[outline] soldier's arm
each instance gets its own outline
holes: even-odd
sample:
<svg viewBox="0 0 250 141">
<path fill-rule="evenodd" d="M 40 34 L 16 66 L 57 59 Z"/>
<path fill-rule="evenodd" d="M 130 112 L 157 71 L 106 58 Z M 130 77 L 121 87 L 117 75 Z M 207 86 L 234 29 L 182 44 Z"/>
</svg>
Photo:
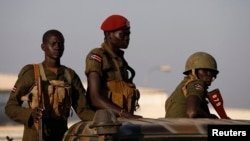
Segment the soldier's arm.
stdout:
<svg viewBox="0 0 250 141">
<path fill-rule="evenodd" d="M 94 116 L 95 112 L 92 110 L 88 104 L 86 96 L 86 91 L 78 75 L 73 71 L 71 71 L 72 81 L 72 85 L 71 83 L 72 89 L 72 96 L 71 98 L 72 102 L 72 106 L 79 118 L 84 121 L 88 120 L 92 120 Z"/>
<path fill-rule="evenodd" d="M 17 122 L 27 125 L 29 124 L 30 116 L 31 118 L 32 109 L 22 106 L 23 104 L 23 100 L 22 102 L 21 97 L 28 93 L 34 82 L 33 78 L 34 74 L 33 71 L 33 67 L 32 65 L 28 65 L 24 67 L 23 67 L 19 74 L 18 73 L 18 78 L 11 92 L 8 100 L 5 106 L 5 114 L 11 119 Z"/>
<path fill-rule="evenodd" d="M 90 72 L 88 75 L 88 90 L 91 101 L 92 104 L 98 109 L 110 109 L 114 111 L 117 116 L 128 118 L 141 118 L 141 116 L 131 114 L 128 112 L 122 109 L 113 103 L 111 102 L 105 97 L 101 95 L 101 80 L 99 74 L 96 72 Z"/>
<path fill-rule="evenodd" d="M 90 72 L 88 75 L 88 91 L 90 98 L 92 104 L 98 109 L 113 109 L 115 113 L 119 113 L 121 109 L 122 108 L 120 108 L 114 104 L 110 102 L 107 98 L 101 95 L 101 79 L 98 73 L 96 72 Z"/>
<path fill-rule="evenodd" d="M 187 97 L 187 108 L 186 112 L 189 118 L 218 118 L 218 117 L 212 114 L 207 113 L 201 109 L 200 104 L 201 106 L 201 101 L 198 96 L 194 95 L 191 95 Z"/>
</svg>

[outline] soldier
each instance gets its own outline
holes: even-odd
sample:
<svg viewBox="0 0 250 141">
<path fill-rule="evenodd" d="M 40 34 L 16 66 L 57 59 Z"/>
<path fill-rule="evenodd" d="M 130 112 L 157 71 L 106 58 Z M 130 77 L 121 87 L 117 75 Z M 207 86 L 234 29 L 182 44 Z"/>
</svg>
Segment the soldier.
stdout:
<svg viewBox="0 0 250 141">
<path fill-rule="evenodd" d="M 215 115 L 210 113 L 208 106 L 207 96 L 208 92 L 207 90 L 208 88 L 216 77 L 219 72 L 217 69 L 217 65 L 216 61 L 213 56 L 205 52 L 196 52 L 189 57 L 186 62 L 185 70 L 182 74 L 186 75 L 180 83 L 175 90 L 166 101 L 165 106 L 165 117 L 168 118 L 189 117 L 190 118 L 219 118 Z"/>
<path fill-rule="evenodd" d="M 142 116 L 134 115 L 135 110 L 138 105 L 139 96 L 139 92 L 136 88 L 133 82 L 133 79 L 135 75 L 135 71 L 129 66 L 124 57 L 124 51 L 121 49 L 127 49 L 129 44 L 130 36 L 130 24 L 128 20 L 123 16 L 119 15 L 112 15 L 105 19 L 100 28 L 104 31 L 104 41 L 101 46 L 102 47 L 92 49 L 86 57 L 86 64 L 85 73 L 87 77 L 88 82 L 87 95 L 90 98 L 91 104 L 95 110 L 100 109 L 112 109 L 118 117 L 133 118 L 139 118 Z"/>
<path fill-rule="evenodd" d="M 78 75 L 74 70 L 61 64 L 60 60 L 64 51 L 64 38 L 61 32 L 57 30 L 48 30 L 43 36 L 41 47 L 45 54 L 45 58 L 42 63 L 34 64 L 28 64 L 22 68 L 18 75 L 18 78 L 11 93 L 5 107 L 5 113 L 11 119 L 24 125 L 23 141 L 37 141 L 42 139 L 44 141 L 61 141 L 64 134 L 68 128 L 67 126 L 68 118 L 71 112 L 71 106 L 73 108 L 81 120 L 92 120 L 95 112 L 91 110 L 86 101 L 86 92 Z M 28 106 L 24 104 L 24 100 L 28 102 Z M 41 83 L 38 82 L 40 77 Z"/>
</svg>

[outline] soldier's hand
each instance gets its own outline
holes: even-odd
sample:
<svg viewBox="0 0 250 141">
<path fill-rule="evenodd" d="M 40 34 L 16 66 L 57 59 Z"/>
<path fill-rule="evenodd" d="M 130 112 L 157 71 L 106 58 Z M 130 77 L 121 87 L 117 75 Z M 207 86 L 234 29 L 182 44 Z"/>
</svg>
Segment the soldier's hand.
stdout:
<svg viewBox="0 0 250 141">
<path fill-rule="evenodd" d="M 42 113 L 43 109 L 38 107 L 37 107 L 33 109 L 32 113 L 32 117 L 34 121 L 34 122 L 38 122 L 42 116 Z"/>
<path fill-rule="evenodd" d="M 135 115 L 130 113 L 126 111 L 123 111 L 119 113 L 119 117 L 124 118 L 135 118 L 133 119 L 143 118 L 143 117 L 139 115 Z"/>
</svg>

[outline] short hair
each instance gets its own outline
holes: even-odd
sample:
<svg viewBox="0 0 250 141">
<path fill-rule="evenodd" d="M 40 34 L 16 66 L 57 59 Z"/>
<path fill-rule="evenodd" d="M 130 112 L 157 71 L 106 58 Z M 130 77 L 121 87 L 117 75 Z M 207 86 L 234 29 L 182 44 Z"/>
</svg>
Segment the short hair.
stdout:
<svg viewBox="0 0 250 141">
<path fill-rule="evenodd" d="M 63 40 L 64 43 L 64 38 L 63 34 L 59 31 L 55 29 L 53 29 L 46 31 L 43 35 L 42 41 L 43 43 L 47 42 L 49 37 L 53 36 L 57 36 Z"/>
</svg>

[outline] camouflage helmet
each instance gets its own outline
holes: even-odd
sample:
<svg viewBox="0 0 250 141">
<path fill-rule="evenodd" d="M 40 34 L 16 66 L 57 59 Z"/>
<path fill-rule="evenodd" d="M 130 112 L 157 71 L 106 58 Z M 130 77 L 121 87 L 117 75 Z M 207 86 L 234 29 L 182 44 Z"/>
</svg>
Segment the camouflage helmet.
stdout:
<svg viewBox="0 0 250 141">
<path fill-rule="evenodd" d="M 189 71 L 191 71 L 193 69 L 210 69 L 215 71 L 217 76 L 218 72 L 217 68 L 217 64 L 216 61 L 213 56 L 212 56 L 209 54 L 205 52 L 197 52 L 193 54 L 187 59 L 185 67 L 185 71 L 182 73 L 187 75 Z"/>
</svg>

